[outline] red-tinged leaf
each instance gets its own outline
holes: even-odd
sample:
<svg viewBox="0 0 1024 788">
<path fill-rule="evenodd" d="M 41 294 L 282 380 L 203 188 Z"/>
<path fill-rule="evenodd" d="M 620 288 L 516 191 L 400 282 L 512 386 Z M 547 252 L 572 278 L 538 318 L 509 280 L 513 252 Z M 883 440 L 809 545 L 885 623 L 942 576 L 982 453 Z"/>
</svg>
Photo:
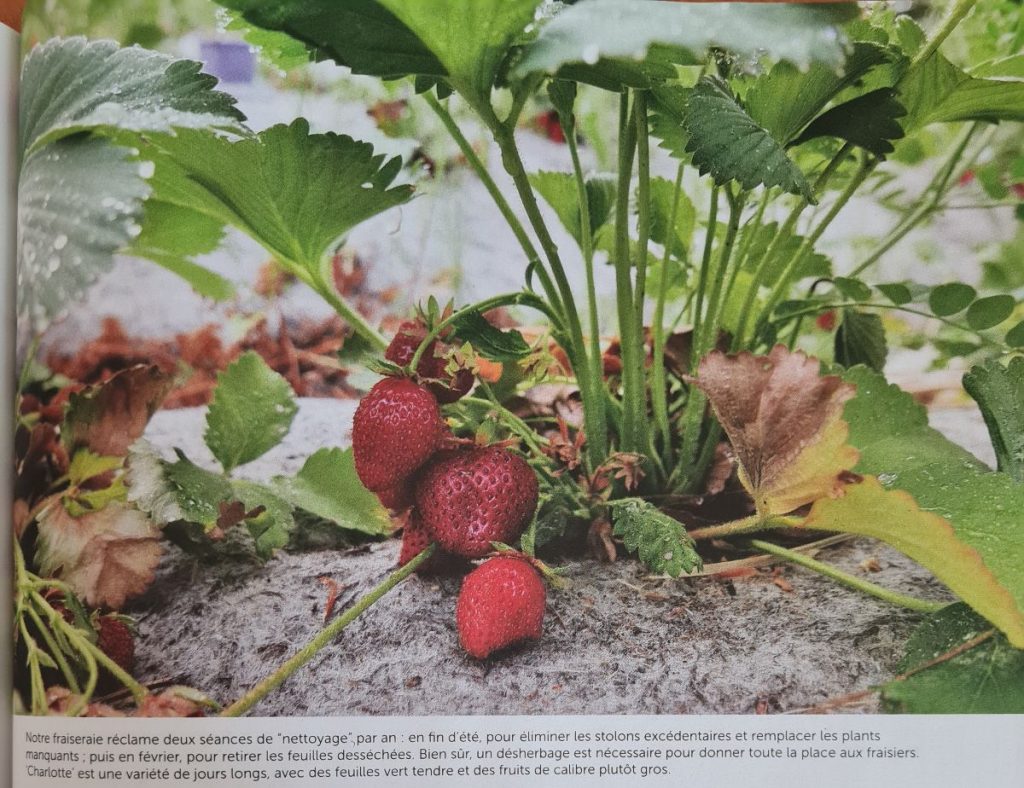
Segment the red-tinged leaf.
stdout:
<svg viewBox="0 0 1024 788">
<path fill-rule="evenodd" d="M 61 578 L 91 606 L 118 609 L 129 599 L 143 593 L 151 583 L 162 551 L 159 531 L 143 513 L 120 503 L 111 503 L 101 510 L 73 518 L 56 496 L 38 518 L 39 532 L 36 555 L 42 574 Z"/>
<path fill-rule="evenodd" d="M 160 406 L 172 386 L 172 378 L 159 370 L 156 366 L 136 366 L 115 375 L 107 381 L 72 396 L 62 432 L 63 443 L 71 450 L 84 446 L 95 454 L 103 456 L 125 456 L 129 448 L 143 433 L 152 415 Z"/>
<path fill-rule="evenodd" d="M 740 480 L 753 497 L 759 514 L 764 517 L 789 513 L 816 500 L 839 495 L 859 457 L 857 450 L 847 444 L 849 428 L 842 416 L 844 403 L 853 397 L 856 388 L 836 376 L 820 376 L 820 362 L 800 352 L 791 352 L 780 344 L 767 357 L 744 353 L 731 356 L 715 351 L 701 361 L 697 385 L 705 392 L 730 440 L 738 461 Z"/>
</svg>

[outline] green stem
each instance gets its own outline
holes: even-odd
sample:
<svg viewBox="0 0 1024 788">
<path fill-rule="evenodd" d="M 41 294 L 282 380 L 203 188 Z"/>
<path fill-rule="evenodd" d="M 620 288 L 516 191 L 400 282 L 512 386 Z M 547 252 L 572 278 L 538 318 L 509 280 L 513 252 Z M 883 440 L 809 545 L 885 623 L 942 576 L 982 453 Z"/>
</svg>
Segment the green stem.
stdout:
<svg viewBox="0 0 1024 788">
<path fill-rule="evenodd" d="M 727 192 L 730 210 L 726 234 L 720 249 L 718 262 L 714 274 L 712 289 L 708 299 L 707 313 L 702 323 L 700 335 L 693 338 L 697 344 L 698 357 L 702 357 L 716 345 L 722 316 L 724 309 L 723 297 L 724 287 L 747 195 L 742 192 L 734 196 Z"/>
<path fill-rule="evenodd" d="M 684 165 L 680 163 L 674 185 L 673 198 L 662 262 L 662 268 L 658 294 L 652 321 L 653 339 L 652 390 L 652 406 L 656 428 L 661 441 L 662 455 L 666 466 L 670 467 L 673 463 L 673 449 L 668 405 L 666 371 L 664 353 L 666 341 L 666 330 L 664 324 L 664 315 L 667 298 L 669 277 L 668 273 L 671 260 L 674 234 L 681 199 Z"/>
<path fill-rule="evenodd" d="M 957 0 L 950 7 L 942 24 L 932 35 L 915 57 L 910 68 L 915 69 L 935 53 L 941 45 L 958 26 L 974 7 L 976 0 Z"/>
<path fill-rule="evenodd" d="M 920 200 L 912 206 L 910 211 L 902 217 L 867 258 L 855 267 L 849 275 L 856 278 L 872 266 L 917 227 L 939 209 L 941 202 L 947 191 L 950 181 L 972 138 L 982 126 L 977 122 L 968 127 L 945 163 L 937 172 L 933 179 L 922 193 Z"/>
<path fill-rule="evenodd" d="M 408 563 L 393 573 L 314 637 L 310 642 L 284 663 L 275 671 L 244 695 L 222 711 L 220 716 L 229 717 L 241 716 L 290 677 L 328 645 L 353 621 L 381 598 L 416 571 L 435 551 L 437 545 L 431 544 Z"/>
<path fill-rule="evenodd" d="M 363 318 L 360 314 L 335 292 L 334 288 L 321 276 L 310 276 L 302 266 L 290 266 L 295 274 L 317 292 L 350 325 L 354 332 L 366 340 L 378 351 L 383 351 L 387 346 L 387 342 L 380 333 Z"/>
<path fill-rule="evenodd" d="M 636 142 L 637 123 L 630 122 L 629 92 L 624 92 L 620 99 L 618 181 L 615 226 L 615 258 L 616 298 L 622 361 L 622 383 L 623 425 L 620 447 L 625 452 L 641 452 L 647 448 L 640 438 L 641 426 L 647 410 L 642 388 L 642 332 L 636 324 L 632 277 L 632 269 L 629 230 L 629 196 Z"/>
<path fill-rule="evenodd" d="M 36 611 L 31 605 L 27 605 L 25 609 L 46 644 L 50 654 L 56 662 L 60 670 L 68 684 L 68 688 L 75 694 L 79 694 L 81 690 L 77 678 L 64 657 L 63 651 L 58 645 L 48 627 Z"/>
<path fill-rule="evenodd" d="M 693 540 L 719 539 L 782 527 L 790 527 L 800 523 L 792 518 L 778 517 L 766 518 L 757 514 L 742 519 L 689 531 L 689 535 Z"/>
<path fill-rule="evenodd" d="M 557 284 L 557 300 L 548 299 L 554 304 L 560 304 L 566 327 L 569 333 L 568 342 L 563 344 L 577 379 L 583 404 L 585 425 L 589 437 L 591 430 L 596 434 L 601 434 L 602 409 L 596 399 L 604 394 L 599 389 L 595 389 L 588 371 L 589 359 L 573 291 L 567 277 L 555 243 L 544 220 L 514 137 L 514 132 L 503 126 L 491 109 L 484 107 L 479 110 L 500 148 L 505 169 L 511 176 L 532 227 L 539 240 Z M 587 456 L 594 468 L 601 462 L 602 456 L 598 451 L 599 445 L 588 440 Z"/>
<path fill-rule="evenodd" d="M 700 359 L 699 347 L 696 341 L 702 330 L 702 318 L 707 285 L 709 277 L 715 237 L 717 230 L 717 222 L 720 187 L 716 184 L 711 191 L 707 232 L 705 238 L 701 267 L 699 272 L 696 299 L 694 303 L 693 322 L 693 335 L 690 369 L 692 375 Z"/>
<path fill-rule="evenodd" d="M 564 117 L 560 114 L 560 120 L 569 148 L 579 200 L 581 235 L 581 244 L 586 276 L 589 332 L 589 364 L 590 384 L 593 391 L 598 392 L 604 388 L 603 364 L 600 343 L 600 330 L 594 264 L 593 231 L 591 221 L 589 196 L 576 142 L 575 123 L 573 116 Z M 604 396 L 594 396 L 590 404 L 595 412 L 587 428 L 587 439 L 593 448 L 592 458 L 598 460 L 607 455 L 608 443 L 608 425 Z"/>
<path fill-rule="evenodd" d="M 423 94 L 427 103 L 441 121 L 469 164 L 483 184 L 511 230 L 527 258 L 529 264 L 534 266 L 543 281 L 548 276 L 541 263 L 541 259 L 522 223 L 516 215 L 484 164 L 449 112 L 431 92 Z M 549 297 L 555 293 L 549 278 L 544 288 Z M 557 297 L 552 302 L 558 312 L 563 311 Z"/>
<path fill-rule="evenodd" d="M 748 292 L 740 313 L 740 320 L 731 350 L 736 351 L 745 347 L 747 342 L 746 332 L 761 286 L 764 282 L 768 269 L 767 262 L 773 259 L 781 247 L 792 235 L 801 215 L 812 202 L 805 195 L 799 201 L 773 239 L 763 257 L 763 263 L 756 267 Z M 812 187 L 812 193 L 819 194 L 831 179 L 854 146 L 850 143 L 845 143 L 831 160 Z"/>
<path fill-rule="evenodd" d="M 933 613 L 945 607 L 945 603 L 931 602 L 889 590 L 870 582 L 844 572 L 796 551 L 786 549 L 772 543 L 759 540 L 750 540 L 750 545 L 761 551 L 784 559 L 837 581 L 842 584 L 892 604 L 923 613 Z"/>
<path fill-rule="evenodd" d="M 811 233 L 803 242 L 774 285 L 764 306 L 760 320 L 762 324 L 789 290 L 800 266 L 813 249 L 824 233 L 851 199 L 877 165 L 879 160 L 864 157 L 857 172 L 823 218 Z"/>
</svg>

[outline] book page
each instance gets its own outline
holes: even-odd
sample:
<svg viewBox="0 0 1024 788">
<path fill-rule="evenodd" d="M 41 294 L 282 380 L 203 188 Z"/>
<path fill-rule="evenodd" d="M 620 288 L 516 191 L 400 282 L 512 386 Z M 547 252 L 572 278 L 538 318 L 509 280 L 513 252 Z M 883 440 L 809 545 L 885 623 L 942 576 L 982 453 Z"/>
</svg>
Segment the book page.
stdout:
<svg viewBox="0 0 1024 788">
<path fill-rule="evenodd" d="M 850 3 L 488 0 L 33 0 L 11 15 L 12 155 L 16 258 L 12 322 L 12 772 L 14 785 L 629 785 L 732 784 L 1019 785 L 1024 727 L 1024 246 L 1024 18 L 1015 0 Z"/>
</svg>

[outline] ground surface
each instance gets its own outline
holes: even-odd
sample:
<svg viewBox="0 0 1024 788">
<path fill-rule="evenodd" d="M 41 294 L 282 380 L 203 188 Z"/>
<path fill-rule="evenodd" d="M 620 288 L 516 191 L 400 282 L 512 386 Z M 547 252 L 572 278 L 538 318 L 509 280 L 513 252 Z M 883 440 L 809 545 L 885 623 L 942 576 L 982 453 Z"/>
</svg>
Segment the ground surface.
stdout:
<svg viewBox="0 0 1024 788">
<path fill-rule="evenodd" d="M 458 647 L 453 615 L 458 578 L 412 579 L 368 611 L 294 677 L 253 710 L 259 715 L 574 713 L 732 713 L 797 710 L 888 679 L 919 617 L 790 566 L 783 572 L 793 591 L 784 591 L 767 576 L 726 581 L 711 578 L 676 581 L 651 580 L 633 560 L 604 566 L 586 560 L 569 567 L 570 590 L 550 594 L 543 641 L 484 663 L 468 659 Z M 310 639 L 322 625 L 325 590 L 317 578 L 327 575 L 346 587 L 337 604 L 340 611 L 394 569 L 398 544 L 388 542 L 362 551 L 281 554 L 263 566 L 241 559 L 215 565 L 201 563 L 175 550 L 168 554 L 152 589 L 131 611 L 139 617 L 138 669 L 143 680 L 173 679 L 202 689 L 224 703 L 234 700 Z M 244 470 L 254 478 L 294 470 L 316 446 L 345 444 L 352 403 L 304 399 L 289 441 Z M 871 579 L 887 587 L 931 599 L 947 599 L 946 593 L 924 570 L 882 545 L 856 540 L 827 549 L 820 557 L 854 574 L 863 560 L 875 557 L 882 568 Z M 200 442 L 204 411 L 193 409 L 158 413 L 146 436 L 162 450 L 181 445 L 195 461 L 206 461 Z M 984 456 L 984 434 L 977 415 L 967 410 L 937 414 L 932 422 Z M 849 710 L 875 711 L 871 704 Z"/>
</svg>

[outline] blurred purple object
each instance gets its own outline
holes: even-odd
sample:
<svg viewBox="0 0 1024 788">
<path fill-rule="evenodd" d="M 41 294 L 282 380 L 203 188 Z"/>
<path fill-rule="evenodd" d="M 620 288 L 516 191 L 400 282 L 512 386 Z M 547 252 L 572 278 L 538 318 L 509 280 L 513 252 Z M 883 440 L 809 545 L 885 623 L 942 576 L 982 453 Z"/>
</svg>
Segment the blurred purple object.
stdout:
<svg viewBox="0 0 1024 788">
<path fill-rule="evenodd" d="M 255 53 L 247 43 L 238 41 L 206 40 L 200 44 L 201 57 L 205 65 L 204 70 L 222 81 L 232 83 L 250 83 L 254 80 L 256 63 Z"/>
</svg>

